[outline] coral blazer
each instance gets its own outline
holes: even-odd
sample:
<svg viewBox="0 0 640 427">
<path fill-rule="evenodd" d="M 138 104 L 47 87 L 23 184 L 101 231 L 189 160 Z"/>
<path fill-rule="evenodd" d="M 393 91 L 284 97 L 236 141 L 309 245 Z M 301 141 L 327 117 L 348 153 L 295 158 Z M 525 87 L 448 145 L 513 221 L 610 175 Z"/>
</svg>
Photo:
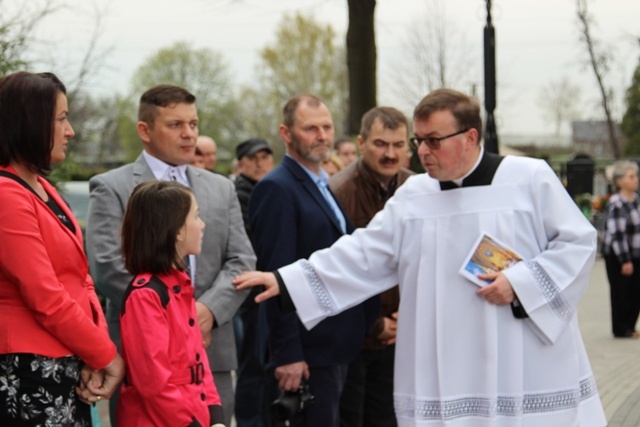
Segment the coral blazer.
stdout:
<svg viewBox="0 0 640 427">
<path fill-rule="evenodd" d="M 76 232 L 72 233 L 40 198 L 19 183 L 9 178 L 0 176 L 0 281 L 0 354 L 17 353 L 31 353 L 53 358 L 77 354 L 92 369 L 102 369 L 112 361 L 116 354 L 116 347 L 109 338 L 105 319 L 95 292 L 93 282 L 88 274 L 88 264 L 84 253 L 80 228 L 69 208 L 53 187 L 44 178 L 37 178 L 45 190 L 74 224 Z M 9 166 L 0 169 L 17 175 L 15 169 Z"/>
</svg>

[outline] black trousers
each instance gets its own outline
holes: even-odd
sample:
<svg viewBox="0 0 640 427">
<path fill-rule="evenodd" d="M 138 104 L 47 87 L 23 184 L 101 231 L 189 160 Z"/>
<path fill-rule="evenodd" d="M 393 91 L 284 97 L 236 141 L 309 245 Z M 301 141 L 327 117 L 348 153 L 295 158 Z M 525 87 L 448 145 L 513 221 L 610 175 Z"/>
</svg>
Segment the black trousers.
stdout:
<svg viewBox="0 0 640 427">
<path fill-rule="evenodd" d="M 636 323 L 640 312 L 640 260 L 632 260 L 634 271 L 631 276 L 623 276 L 621 273 L 621 265 L 614 255 L 605 255 L 604 257 L 610 289 L 612 329 L 614 337 L 628 337 L 634 332 Z"/>
<path fill-rule="evenodd" d="M 395 350 L 395 344 L 379 350 L 362 350 L 356 359 L 349 364 L 347 379 L 340 402 L 340 409 L 341 427 L 393 427 L 397 426 L 393 402 L 393 381 Z"/>
<path fill-rule="evenodd" d="M 267 398 L 268 388 L 270 382 L 266 366 L 261 359 L 259 332 L 259 312 L 258 305 L 251 300 L 256 296 L 252 292 L 241 306 L 233 319 L 238 359 L 237 381 L 235 395 L 235 415 L 237 427 L 265 427 L 269 426 L 268 411 L 270 403 Z"/>
</svg>

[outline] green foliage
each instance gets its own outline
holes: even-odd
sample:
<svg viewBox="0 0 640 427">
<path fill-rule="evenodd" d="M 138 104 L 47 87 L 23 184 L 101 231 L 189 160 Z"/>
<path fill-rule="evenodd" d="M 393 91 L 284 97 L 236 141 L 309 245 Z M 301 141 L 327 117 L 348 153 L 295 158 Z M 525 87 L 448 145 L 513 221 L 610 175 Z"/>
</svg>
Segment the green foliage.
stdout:
<svg viewBox="0 0 640 427">
<path fill-rule="evenodd" d="M 142 143 L 139 137 L 136 129 L 137 119 L 137 108 L 132 97 L 119 99 L 118 106 L 117 132 L 121 147 L 123 151 L 123 162 L 129 163 L 135 160 L 142 150 Z"/>
<path fill-rule="evenodd" d="M 593 200 L 593 196 L 588 193 L 582 193 L 575 196 L 574 200 L 578 207 L 585 216 L 585 217 L 590 218 Z"/>
<path fill-rule="evenodd" d="M 25 41 L 21 40 L 11 39 L 10 30 L 7 26 L 0 26 L 0 76 L 5 75 L 26 67 L 27 63 L 18 57 L 16 53 L 17 47 L 23 45 Z"/>
<path fill-rule="evenodd" d="M 58 187 L 60 183 L 68 181 L 73 180 L 75 176 L 81 172 L 83 168 L 78 162 L 74 160 L 74 156 L 68 154 L 66 159 L 62 162 L 52 165 L 52 170 L 47 178 L 54 186 Z"/>
<path fill-rule="evenodd" d="M 0 76 L 13 72 L 26 69 L 30 63 L 25 59 L 25 55 L 31 43 L 33 31 L 43 19 L 57 11 L 61 7 L 57 5 L 57 0 L 39 0 L 21 1 L 19 5 L 8 5 L 6 0 L 0 0 Z M 10 10 L 17 11 L 11 14 Z"/>
<path fill-rule="evenodd" d="M 137 70 L 132 79 L 132 88 L 135 95 L 139 96 L 150 87 L 157 84 L 174 84 L 184 87 L 196 95 L 199 103 L 206 104 L 219 97 L 228 98 L 231 92 L 228 67 L 221 54 L 207 48 L 199 49 L 192 48 L 187 42 L 177 42 L 171 46 L 161 49 L 146 60 Z"/>
<path fill-rule="evenodd" d="M 75 135 L 70 143 L 68 153 L 73 154 L 74 159 L 84 164 L 94 164 L 116 166 L 122 162 L 122 153 L 121 144 L 118 133 L 118 120 L 119 112 L 118 105 L 120 101 L 117 96 L 110 97 L 94 98 L 83 92 L 77 92 L 73 99 L 69 101 L 70 108 L 69 120 L 75 131 Z"/>
<path fill-rule="evenodd" d="M 628 140 L 628 143 L 625 149 L 625 156 L 640 156 L 640 60 L 635 70 L 631 84 L 626 93 L 626 99 L 627 109 L 623 117 L 621 125 L 621 130 Z"/>
<path fill-rule="evenodd" d="M 243 125 L 244 131 L 243 138 L 237 142 L 253 137 L 259 137 L 268 141 L 273 151 L 274 157 L 278 162 L 284 155 L 284 143 L 282 142 L 278 132 L 278 128 L 281 121 L 281 109 L 284 102 L 274 96 L 262 90 L 248 87 L 244 87 L 240 92 L 239 99 L 241 100 L 240 107 L 242 111 L 239 115 L 245 120 Z"/>
</svg>

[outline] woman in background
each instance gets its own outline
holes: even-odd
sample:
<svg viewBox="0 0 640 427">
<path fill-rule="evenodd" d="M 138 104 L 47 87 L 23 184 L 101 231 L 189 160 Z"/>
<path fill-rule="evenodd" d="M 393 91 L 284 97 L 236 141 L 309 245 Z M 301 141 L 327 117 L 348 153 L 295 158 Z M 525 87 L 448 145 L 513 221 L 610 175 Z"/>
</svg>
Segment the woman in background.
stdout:
<svg viewBox="0 0 640 427">
<path fill-rule="evenodd" d="M 64 160 L 69 137 L 73 137 L 74 132 L 67 119 L 68 109 L 64 86 L 54 74 L 19 72 L 0 78 L 0 197 L 2 204 L 0 211 L 0 426 L 91 426 L 90 404 L 111 396 L 124 374 L 124 364 L 108 334 L 105 320 L 88 271 L 80 227 L 70 210 L 56 191 L 43 177 L 50 171 L 50 164 Z"/>
<path fill-rule="evenodd" d="M 612 184 L 616 190 L 615 194 L 611 196 L 606 211 L 602 248 L 602 252 L 605 262 L 610 289 L 612 326 L 613 336 L 619 338 L 636 338 L 640 336 L 635 328 L 640 310 L 640 207 L 637 192 L 639 183 L 638 178 L 638 165 L 634 162 L 623 160 L 614 163 L 613 168 Z"/>
<path fill-rule="evenodd" d="M 330 177 L 342 170 L 344 168 L 342 163 L 340 159 L 339 159 L 337 155 L 332 153 L 327 159 L 323 160 L 321 166 L 328 175 Z"/>
</svg>

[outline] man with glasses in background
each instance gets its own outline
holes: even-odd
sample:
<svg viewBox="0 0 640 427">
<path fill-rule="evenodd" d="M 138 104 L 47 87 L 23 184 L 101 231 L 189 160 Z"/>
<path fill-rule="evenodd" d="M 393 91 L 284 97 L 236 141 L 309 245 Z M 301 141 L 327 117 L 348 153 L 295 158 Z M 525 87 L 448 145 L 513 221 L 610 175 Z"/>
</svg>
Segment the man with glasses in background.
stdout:
<svg viewBox="0 0 640 427">
<path fill-rule="evenodd" d="M 479 104 L 471 97 L 449 89 L 439 89 L 426 96 L 414 110 L 414 146 L 428 174 L 411 176 L 366 227 L 342 238 L 331 247 L 272 273 L 245 273 L 233 282 L 241 289 L 263 283 L 268 289 L 257 297 L 258 302 L 280 293 L 281 307 L 295 310 L 307 328 L 400 283 L 394 390 L 394 403 L 399 426 L 488 427 L 514 425 L 525 427 L 606 426 L 606 421 L 591 368 L 579 330 L 576 309 L 588 283 L 596 249 L 596 232 L 579 210 L 549 166 L 544 161 L 520 157 L 502 157 L 485 151 L 481 144 L 482 125 Z M 482 234 L 489 234 L 520 255 L 523 260 L 505 269 L 478 275 L 481 286 L 459 273 Z"/>
</svg>

